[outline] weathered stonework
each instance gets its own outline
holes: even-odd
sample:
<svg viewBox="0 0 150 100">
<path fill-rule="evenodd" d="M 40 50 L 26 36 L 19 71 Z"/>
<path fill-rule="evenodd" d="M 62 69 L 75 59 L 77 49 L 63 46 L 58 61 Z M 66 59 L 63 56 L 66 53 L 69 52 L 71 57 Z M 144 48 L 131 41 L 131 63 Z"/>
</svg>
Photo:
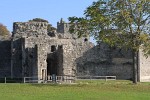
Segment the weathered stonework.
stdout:
<svg viewBox="0 0 150 100">
<path fill-rule="evenodd" d="M 11 60 L 11 43 L 10 38 L 6 39 L 2 37 L 0 37 L 0 78 L 2 78 L 6 76 L 10 77 L 11 76 L 10 69 L 11 71 L 11 66 L 10 68 L 11 64 L 10 62 Z"/>
<path fill-rule="evenodd" d="M 54 74 L 58 76 L 72 76 L 73 79 L 76 76 L 115 76 L 119 79 L 132 79 L 132 72 L 133 74 L 132 66 L 133 62 L 132 61 L 132 55 L 130 51 L 126 51 L 122 49 L 115 48 L 111 48 L 107 45 L 103 43 L 99 43 L 96 47 L 93 43 L 89 42 L 87 37 L 85 38 L 79 38 L 74 34 L 70 34 L 68 30 L 70 25 L 61 21 L 57 23 L 57 31 L 52 33 L 47 33 L 47 27 L 48 23 L 44 22 L 15 22 L 13 26 L 13 32 L 11 41 L 9 40 L 5 41 L 7 45 L 4 47 L 4 41 L 0 41 L 0 47 L 8 50 L 0 50 L 0 56 L 4 56 L 5 54 L 5 58 L 0 58 L 0 77 L 5 77 L 3 76 L 14 78 L 32 77 L 38 80 L 47 80 L 49 76 Z M 150 60 L 143 57 L 142 50 L 139 53 L 139 81 L 150 81 L 150 70 L 149 66 Z"/>
<path fill-rule="evenodd" d="M 150 82 L 150 57 L 146 58 L 148 57 L 143 56 L 143 53 L 141 49 L 139 51 L 139 81 L 142 82 Z"/>
</svg>

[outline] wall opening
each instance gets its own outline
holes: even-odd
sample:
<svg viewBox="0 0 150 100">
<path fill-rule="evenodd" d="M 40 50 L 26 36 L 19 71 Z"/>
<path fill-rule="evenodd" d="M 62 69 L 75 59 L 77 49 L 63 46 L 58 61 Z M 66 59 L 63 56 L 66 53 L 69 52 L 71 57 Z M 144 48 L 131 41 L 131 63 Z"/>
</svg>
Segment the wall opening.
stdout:
<svg viewBox="0 0 150 100">
<path fill-rule="evenodd" d="M 53 45 L 51 47 L 51 52 L 52 52 L 56 51 L 56 47 L 57 46 Z"/>
<path fill-rule="evenodd" d="M 42 69 L 42 80 L 46 80 L 46 69 Z"/>
<path fill-rule="evenodd" d="M 86 39 L 85 37 L 84 42 L 88 41 L 87 37 Z"/>
<path fill-rule="evenodd" d="M 58 73 L 57 74 L 58 66 L 57 61 L 53 59 L 49 58 L 47 58 L 47 75 L 49 76 L 54 74 L 57 75 Z"/>
</svg>

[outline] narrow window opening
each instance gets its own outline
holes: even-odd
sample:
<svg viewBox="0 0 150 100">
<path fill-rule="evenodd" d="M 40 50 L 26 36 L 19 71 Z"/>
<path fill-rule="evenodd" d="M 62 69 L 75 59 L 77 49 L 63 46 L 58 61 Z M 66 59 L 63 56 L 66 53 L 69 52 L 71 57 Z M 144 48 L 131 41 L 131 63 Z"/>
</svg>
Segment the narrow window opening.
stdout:
<svg viewBox="0 0 150 100">
<path fill-rule="evenodd" d="M 86 37 L 84 40 L 85 42 L 89 40 L 87 39 Z"/>
<path fill-rule="evenodd" d="M 57 46 L 53 45 L 51 47 L 51 52 L 52 52 L 56 51 L 56 47 Z"/>
</svg>

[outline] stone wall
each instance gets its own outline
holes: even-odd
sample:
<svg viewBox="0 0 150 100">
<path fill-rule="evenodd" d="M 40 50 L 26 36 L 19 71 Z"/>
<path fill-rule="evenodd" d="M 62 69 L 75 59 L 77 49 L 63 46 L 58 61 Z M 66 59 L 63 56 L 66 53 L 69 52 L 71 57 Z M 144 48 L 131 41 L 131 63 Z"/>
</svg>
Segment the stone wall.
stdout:
<svg viewBox="0 0 150 100">
<path fill-rule="evenodd" d="M 74 73 L 72 69 L 73 69 L 73 55 L 72 54 L 73 48 L 71 44 L 65 44 L 67 45 L 63 45 L 63 71 L 64 75 L 67 75 L 74 76 Z"/>
<path fill-rule="evenodd" d="M 22 22 L 24 23 L 20 22 L 15 22 L 13 25 L 13 34 L 17 34 L 16 33 L 20 34 L 27 33 L 25 34 L 30 33 L 31 33 L 32 37 L 34 34 L 32 33 L 35 33 L 35 35 L 43 35 L 47 34 L 47 27 L 48 23 L 46 22 Z"/>
<path fill-rule="evenodd" d="M 150 57 L 148 57 L 144 56 L 144 52 L 143 54 L 142 49 L 140 49 L 139 52 L 139 81 L 142 82 L 149 82 L 150 80 Z"/>
<path fill-rule="evenodd" d="M 11 49 L 12 55 L 11 62 L 12 60 L 11 64 L 12 63 L 11 67 L 12 71 L 11 75 L 12 73 L 12 76 L 10 77 L 21 78 L 22 76 L 22 47 L 23 39 L 21 38 L 19 38 L 15 40 L 10 41 L 12 42 Z"/>
<path fill-rule="evenodd" d="M 36 67 L 37 71 L 33 71 L 33 72 L 37 72 L 37 75 L 35 74 L 32 76 L 38 76 L 38 80 L 39 79 L 45 80 L 47 75 L 47 64 L 46 59 L 47 61 L 47 56 L 46 45 L 44 44 L 41 44 L 37 45 L 37 67 L 36 65 L 37 69 Z"/>
<path fill-rule="evenodd" d="M 60 33 L 69 33 L 69 24 L 67 23 L 61 22 L 57 22 L 57 32 Z"/>
<path fill-rule="evenodd" d="M 27 22 L 23 23 L 17 22 L 14 25 L 12 44 L 12 49 L 11 47 L 12 55 L 12 64 L 13 74 L 11 74 L 15 77 L 25 77 L 23 76 L 35 77 L 40 80 L 43 79 L 48 79 L 45 77 L 55 74 L 57 75 L 76 76 L 74 75 L 83 76 L 89 75 L 94 76 L 117 76 L 117 79 L 132 79 L 132 66 L 133 64 L 132 59 L 132 55 L 130 50 L 121 49 L 113 47 L 109 47 L 109 46 L 103 43 L 99 43 L 99 45 L 95 46 L 94 45 L 94 44 L 88 41 L 88 38 L 83 38 L 77 39 L 77 35 L 71 34 L 68 32 L 69 26 L 69 24 L 61 22 L 58 23 L 58 25 L 57 32 L 47 34 L 47 23 L 43 22 Z M 142 57 L 140 52 L 139 56 L 140 64 L 140 74 L 139 74 L 141 81 L 149 80 L 149 76 L 150 68 L 148 67 L 149 63 L 149 61 Z"/>
<path fill-rule="evenodd" d="M 117 77 L 117 79 L 131 79 L 132 77 L 132 61 L 131 57 L 130 52 L 124 51 L 123 50 L 119 52 L 119 50 L 118 49 L 114 49 L 110 48 L 105 44 L 100 44 L 100 45 L 92 47 L 88 49 L 85 51 L 86 46 L 89 46 L 87 45 L 82 45 L 82 48 L 79 49 L 82 49 L 78 51 L 80 51 L 79 55 L 82 55 L 76 59 L 77 67 L 77 75 L 80 76 L 88 75 L 95 76 L 112 76 L 112 75 Z M 80 52 L 83 51 L 85 52 Z"/>
<path fill-rule="evenodd" d="M 10 72 L 11 68 L 10 65 L 11 67 L 11 52 L 10 47 L 11 49 L 11 43 L 10 39 L 2 39 L 4 40 L 0 40 L 0 78 L 3 77 L 10 77 L 11 71 Z"/>
</svg>

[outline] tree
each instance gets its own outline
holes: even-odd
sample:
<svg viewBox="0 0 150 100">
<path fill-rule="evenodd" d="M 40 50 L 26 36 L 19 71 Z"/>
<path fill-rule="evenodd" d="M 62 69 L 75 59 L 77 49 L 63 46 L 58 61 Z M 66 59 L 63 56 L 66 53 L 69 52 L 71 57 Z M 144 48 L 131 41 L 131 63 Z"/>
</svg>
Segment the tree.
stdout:
<svg viewBox="0 0 150 100">
<path fill-rule="evenodd" d="M 48 21 L 44 19 L 39 18 L 35 18 L 31 20 L 28 21 L 31 22 L 45 22 L 50 23 Z M 57 29 L 50 24 L 49 23 L 47 28 L 48 33 L 52 32 L 56 30 Z"/>
<path fill-rule="evenodd" d="M 10 34 L 10 33 L 6 27 L 7 26 L 5 26 L 2 24 L 0 24 L 0 36 L 9 36 Z"/>
<path fill-rule="evenodd" d="M 70 32 L 76 33 L 80 36 L 83 36 L 85 33 L 95 37 L 96 40 L 100 40 L 104 42 L 109 44 L 111 46 L 116 46 L 120 48 L 124 48 L 131 49 L 133 53 L 133 83 L 137 83 L 138 77 L 137 69 L 138 65 L 137 61 L 138 51 L 139 49 L 143 49 L 144 53 L 146 54 L 150 54 L 150 40 L 149 36 L 150 32 L 150 1 L 148 0 L 98 0 L 97 2 L 93 2 L 93 4 L 86 9 L 84 13 L 84 17 L 69 17 L 70 24 L 71 24 L 70 28 Z"/>
</svg>

